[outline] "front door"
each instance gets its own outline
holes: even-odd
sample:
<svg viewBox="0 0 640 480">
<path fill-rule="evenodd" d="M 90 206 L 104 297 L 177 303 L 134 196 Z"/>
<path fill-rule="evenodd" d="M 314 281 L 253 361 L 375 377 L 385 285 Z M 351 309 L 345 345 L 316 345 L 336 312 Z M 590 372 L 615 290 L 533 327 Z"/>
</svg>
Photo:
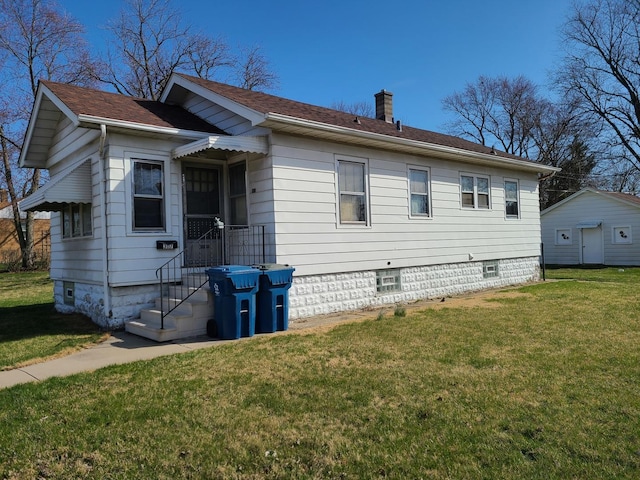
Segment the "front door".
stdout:
<svg viewBox="0 0 640 480">
<path fill-rule="evenodd" d="M 596 228 L 582 228 L 582 264 L 603 264 L 603 248 L 602 229 L 598 227 Z"/>
<path fill-rule="evenodd" d="M 185 253 L 185 264 L 190 267 L 203 266 L 212 266 L 222 263 L 222 249 L 221 230 L 217 229 L 216 219 L 222 219 L 221 184 L 221 173 L 220 168 L 191 166 L 187 165 L 183 169 L 184 223 Z"/>
</svg>

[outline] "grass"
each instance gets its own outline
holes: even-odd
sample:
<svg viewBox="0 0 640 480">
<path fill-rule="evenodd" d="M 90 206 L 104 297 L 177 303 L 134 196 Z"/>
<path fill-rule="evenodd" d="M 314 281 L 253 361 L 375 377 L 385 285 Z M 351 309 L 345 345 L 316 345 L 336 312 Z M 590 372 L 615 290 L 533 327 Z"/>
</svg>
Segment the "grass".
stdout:
<svg viewBox="0 0 640 480">
<path fill-rule="evenodd" d="M 78 314 L 65 315 L 55 312 L 52 301 L 53 297 L 52 283 L 45 272 L 29 272 L 25 273 L 0 273 L 0 371 L 22 366 L 49 358 L 60 356 L 101 340 L 105 335 L 85 316 Z"/>
<path fill-rule="evenodd" d="M 388 316 L 340 326 L 327 331 L 264 336 L 191 353 L 107 368 L 96 372 L 0 390 L 0 478 L 161 478 L 356 478 L 462 478 L 495 479 L 638 478 L 640 469 L 640 305 L 637 293 L 638 270 L 611 270 L 575 281 L 548 282 L 501 292 L 479 307 L 457 307 L 449 302 L 421 310 L 407 308 L 406 317 Z"/>
</svg>

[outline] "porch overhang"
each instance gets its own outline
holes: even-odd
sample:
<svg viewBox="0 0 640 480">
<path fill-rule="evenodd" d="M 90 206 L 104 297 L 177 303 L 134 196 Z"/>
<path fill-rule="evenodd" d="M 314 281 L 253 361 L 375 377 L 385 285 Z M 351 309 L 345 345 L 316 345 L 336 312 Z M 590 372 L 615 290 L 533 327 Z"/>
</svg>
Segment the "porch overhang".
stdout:
<svg viewBox="0 0 640 480">
<path fill-rule="evenodd" d="M 577 224 L 576 227 L 578 229 L 588 229 L 597 228 L 602 224 L 602 220 L 587 220 L 589 221 L 584 221 Z"/>
<path fill-rule="evenodd" d="M 21 211 L 61 211 L 65 203 L 92 203 L 91 166 L 90 160 L 85 160 L 77 164 L 73 165 L 59 173 L 46 184 L 18 203 Z"/>
<path fill-rule="evenodd" d="M 172 158 L 176 159 L 197 153 L 202 151 L 211 149 L 263 154 L 268 153 L 268 143 L 266 137 L 250 136 L 212 135 L 176 148 L 172 152 Z"/>
</svg>

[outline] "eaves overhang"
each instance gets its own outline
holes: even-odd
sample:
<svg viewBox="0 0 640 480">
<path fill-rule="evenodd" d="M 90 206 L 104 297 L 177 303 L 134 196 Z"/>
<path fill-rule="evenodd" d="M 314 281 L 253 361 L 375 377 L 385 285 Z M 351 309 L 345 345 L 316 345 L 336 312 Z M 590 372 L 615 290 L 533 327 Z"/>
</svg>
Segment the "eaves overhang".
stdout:
<svg viewBox="0 0 640 480">
<path fill-rule="evenodd" d="M 48 151 L 51 143 L 50 136 L 42 132 L 48 132 L 53 129 L 58 121 L 59 115 L 63 115 L 69 118 L 74 125 L 78 126 L 77 118 L 73 113 L 45 84 L 39 83 L 34 102 L 33 113 L 30 118 L 25 134 L 23 145 L 18 162 L 20 167 L 44 168 L 46 163 Z"/>
<path fill-rule="evenodd" d="M 289 116 L 276 113 L 267 113 L 261 126 L 267 127 L 273 130 L 293 134 L 309 136 L 344 143 L 348 143 L 425 156 L 434 156 L 439 158 L 495 167 L 505 167 L 524 171 L 547 174 L 558 172 L 560 168 L 545 165 L 529 161 L 476 152 L 468 150 L 420 141 L 353 129 Z"/>
<path fill-rule="evenodd" d="M 170 127 L 165 127 L 114 119 L 83 114 L 79 114 L 77 117 L 79 125 L 94 125 L 96 126 L 103 125 L 114 128 L 120 128 L 128 130 L 135 130 L 148 133 L 175 137 L 199 139 L 206 135 L 204 132 L 181 129 Z"/>
<path fill-rule="evenodd" d="M 206 137 L 176 148 L 172 152 L 172 158 L 176 159 L 194 154 L 202 151 L 211 149 L 253 153 L 264 154 L 268 153 L 269 147 L 266 137 L 248 136 L 211 135 Z"/>
</svg>

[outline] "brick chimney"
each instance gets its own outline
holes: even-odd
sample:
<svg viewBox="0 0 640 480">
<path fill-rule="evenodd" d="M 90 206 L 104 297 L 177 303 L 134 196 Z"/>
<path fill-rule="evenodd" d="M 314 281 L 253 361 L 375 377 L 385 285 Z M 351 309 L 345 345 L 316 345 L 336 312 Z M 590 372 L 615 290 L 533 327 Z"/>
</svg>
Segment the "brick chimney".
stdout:
<svg viewBox="0 0 640 480">
<path fill-rule="evenodd" d="M 383 120 L 389 123 L 393 123 L 393 109 L 392 98 L 393 94 L 383 89 L 379 93 L 375 94 L 376 116 L 377 119 Z"/>
<path fill-rule="evenodd" d="M 0 189 L 0 204 L 8 202 L 8 191 L 5 189 Z"/>
</svg>

